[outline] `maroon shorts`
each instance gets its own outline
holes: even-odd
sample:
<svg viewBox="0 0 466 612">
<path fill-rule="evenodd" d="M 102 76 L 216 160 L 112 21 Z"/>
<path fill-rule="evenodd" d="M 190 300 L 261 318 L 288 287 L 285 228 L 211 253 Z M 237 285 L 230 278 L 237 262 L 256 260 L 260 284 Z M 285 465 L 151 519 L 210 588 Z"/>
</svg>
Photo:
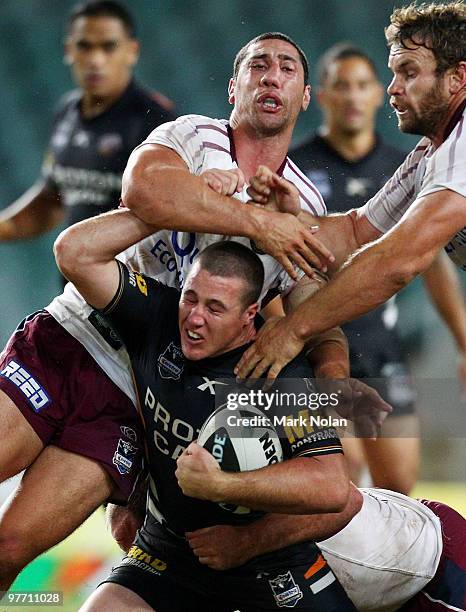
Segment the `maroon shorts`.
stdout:
<svg viewBox="0 0 466 612">
<path fill-rule="evenodd" d="M 402 607 L 403 612 L 441 612 L 466 610 L 466 521 L 460 514 L 450 507 L 442 503 L 428 500 L 419 500 L 440 518 L 442 530 L 443 549 L 438 569 L 433 579 L 428 583 L 424 589 Z"/>
<path fill-rule="evenodd" d="M 105 468 L 117 486 L 117 492 L 111 497 L 124 502 L 132 491 L 141 468 L 144 444 L 140 418 L 130 399 L 112 382 L 81 344 L 72 336 L 46 311 L 40 311 L 24 319 L 11 337 L 0 357 L 0 389 L 10 397 L 45 445 L 53 445 L 63 449 L 95 460 Z"/>
</svg>

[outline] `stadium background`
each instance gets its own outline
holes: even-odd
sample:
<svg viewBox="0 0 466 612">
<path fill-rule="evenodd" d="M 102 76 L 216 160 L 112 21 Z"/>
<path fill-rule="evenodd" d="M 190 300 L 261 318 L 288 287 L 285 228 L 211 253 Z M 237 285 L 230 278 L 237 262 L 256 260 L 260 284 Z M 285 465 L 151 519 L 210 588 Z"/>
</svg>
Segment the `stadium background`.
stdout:
<svg viewBox="0 0 466 612">
<path fill-rule="evenodd" d="M 145 84 L 159 90 L 174 100 L 180 114 L 198 113 L 219 117 L 228 116 L 230 109 L 226 100 L 226 87 L 234 55 L 241 46 L 258 33 L 277 30 L 285 32 L 297 40 L 309 55 L 313 83 L 315 79 L 315 60 L 330 45 L 341 40 L 350 40 L 363 47 L 374 58 L 384 85 L 390 80 L 383 31 L 393 7 L 393 0 L 352 0 L 350 10 L 346 0 L 295 0 L 290 3 L 272 3 L 261 0 L 219 0 L 185 1 L 132 0 L 127 4 L 136 17 L 142 49 L 136 75 Z M 39 171 L 54 108 L 61 94 L 73 87 L 69 69 L 62 61 L 63 31 L 67 13 L 75 3 L 69 0 L 3 0 L 0 4 L 0 77 L 2 93 L 0 111 L 0 208 L 5 207 L 33 183 Z M 448 404 L 429 390 L 423 408 L 425 419 L 421 494 L 447 501 L 466 514 L 463 467 L 466 459 L 464 411 L 460 401 L 453 343 L 424 295 L 421 282 L 415 281 L 400 297 L 400 329 L 411 354 L 414 373 L 427 381 L 425 389 L 448 387 L 451 393 Z M 43 307 L 60 289 L 51 249 L 56 230 L 39 239 L 0 245 L 0 342 L 2 346 L 16 325 L 26 314 Z M 64 545 L 58 547 L 32 564 L 17 581 L 15 588 L 57 588 L 67 593 L 67 610 L 76 610 L 83 593 L 98 582 L 97 574 L 104 575 L 116 549 L 105 535 L 101 515 L 96 515 Z M 379 115 L 378 130 L 390 142 L 408 151 L 417 138 L 399 134 L 389 107 L 386 103 Z M 296 141 L 319 125 L 319 112 L 313 103 L 298 125 Z M 450 404 L 455 404 L 458 417 L 449 417 Z M 462 428 L 453 420 L 463 417 Z M 450 434 L 456 429 L 460 438 Z"/>
</svg>

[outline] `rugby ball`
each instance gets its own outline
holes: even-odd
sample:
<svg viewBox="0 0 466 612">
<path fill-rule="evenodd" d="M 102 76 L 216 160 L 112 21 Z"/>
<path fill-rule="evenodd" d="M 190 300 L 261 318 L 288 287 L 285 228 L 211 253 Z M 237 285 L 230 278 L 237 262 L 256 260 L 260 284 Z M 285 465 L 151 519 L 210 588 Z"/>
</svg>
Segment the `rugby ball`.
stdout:
<svg viewBox="0 0 466 612">
<path fill-rule="evenodd" d="M 278 434 L 270 419 L 260 410 L 253 406 L 242 407 L 234 410 L 228 409 L 225 403 L 210 415 L 201 428 L 197 442 L 214 456 L 222 470 L 236 472 L 254 470 L 283 461 L 283 452 Z M 219 504 L 223 509 L 236 514 L 248 514 L 252 512 L 249 508 L 227 504 Z"/>
</svg>

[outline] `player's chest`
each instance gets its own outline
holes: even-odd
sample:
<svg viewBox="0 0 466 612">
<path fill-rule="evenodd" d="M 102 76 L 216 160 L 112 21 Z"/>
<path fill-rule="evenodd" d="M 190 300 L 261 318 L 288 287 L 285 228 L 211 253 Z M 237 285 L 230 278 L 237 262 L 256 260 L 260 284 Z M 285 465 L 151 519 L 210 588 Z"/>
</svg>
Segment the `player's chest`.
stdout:
<svg viewBox="0 0 466 612">
<path fill-rule="evenodd" d="M 50 143 L 55 166 L 73 169 L 87 170 L 97 172 L 111 172 L 121 175 L 132 148 L 125 131 L 118 128 L 118 124 L 109 120 L 95 125 L 82 122 L 76 113 L 69 112 L 56 124 Z"/>
</svg>

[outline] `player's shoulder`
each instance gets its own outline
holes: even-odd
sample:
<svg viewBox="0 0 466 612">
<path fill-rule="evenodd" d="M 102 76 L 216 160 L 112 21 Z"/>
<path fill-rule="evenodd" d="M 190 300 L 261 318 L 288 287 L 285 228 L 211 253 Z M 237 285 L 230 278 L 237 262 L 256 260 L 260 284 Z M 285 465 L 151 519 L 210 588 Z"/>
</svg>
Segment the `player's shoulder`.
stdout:
<svg viewBox="0 0 466 612">
<path fill-rule="evenodd" d="M 169 98 L 160 92 L 152 89 L 133 81 L 129 88 L 129 92 L 132 104 L 138 104 L 161 113 L 165 113 L 173 119 L 176 117 L 175 112 L 175 103 Z"/>
<path fill-rule="evenodd" d="M 228 125 L 227 121 L 196 114 L 190 114 L 178 117 L 177 119 L 155 130 L 155 134 L 162 134 L 176 138 L 181 142 L 186 142 L 191 141 L 194 136 L 199 147 L 204 147 L 206 143 L 210 143 L 215 147 L 230 148 L 225 145 L 229 142 Z"/>
<path fill-rule="evenodd" d="M 428 154 L 432 147 L 432 144 L 430 139 L 424 136 L 408 154 L 405 158 L 403 163 L 404 169 L 404 175 L 407 171 L 410 173 L 417 169 L 421 161 Z"/>
<path fill-rule="evenodd" d="M 294 146 L 290 152 L 290 156 L 293 160 L 297 160 L 304 157 L 304 159 L 322 152 L 322 139 L 318 134 L 314 134 L 307 137 L 299 142 Z"/>
<path fill-rule="evenodd" d="M 320 192 L 313 182 L 309 178 L 290 157 L 287 157 L 282 176 L 286 179 L 293 183 L 299 192 L 302 207 L 312 213 L 319 216 L 325 215 L 327 211 L 325 203 Z M 304 201 L 305 206 L 302 205 Z"/>
<path fill-rule="evenodd" d="M 190 115 L 185 115 L 179 118 L 179 122 L 185 122 L 196 128 L 200 133 L 217 132 L 227 137 L 228 137 L 228 121 L 223 119 L 219 119 L 197 114 L 188 114 Z"/>
<path fill-rule="evenodd" d="M 80 89 L 74 89 L 63 94 L 59 99 L 54 109 L 54 114 L 55 118 L 58 118 L 66 113 L 68 109 L 77 107 L 77 106 L 81 99 L 82 93 Z"/>
</svg>

